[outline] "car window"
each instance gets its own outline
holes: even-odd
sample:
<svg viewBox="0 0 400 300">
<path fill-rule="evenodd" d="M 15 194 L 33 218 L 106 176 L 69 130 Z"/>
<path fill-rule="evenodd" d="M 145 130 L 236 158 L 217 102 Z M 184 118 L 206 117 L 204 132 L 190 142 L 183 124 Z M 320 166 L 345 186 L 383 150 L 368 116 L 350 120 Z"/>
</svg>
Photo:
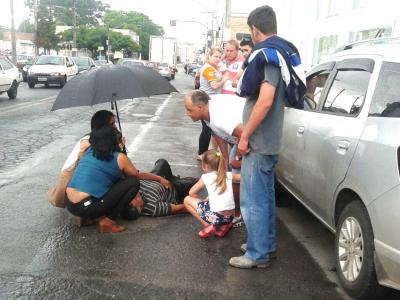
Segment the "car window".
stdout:
<svg viewBox="0 0 400 300">
<path fill-rule="evenodd" d="M 36 61 L 35 64 L 36 65 L 64 65 L 64 58 L 60 57 L 52 56 L 39 56 Z"/>
<path fill-rule="evenodd" d="M 338 70 L 323 106 L 322 111 L 339 114 L 352 115 L 357 115 L 361 109 L 363 104 L 368 86 L 371 73 L 364 70 L 357 70 L 345 69 L 343 70 Z"/>
<path fill-rule="evenodd" d="M 4 58 L 0 58 L 0 63 L 2 67 L 2 69 L 6 70 L 14 68 L 13 67 L 13 66 L 8 60 Z"/>
<path fill-rule="evenodd" d="M 400 63 L 394 63 L 384 62 L 379 75 L 377 84 L 372 100 L 369 113 L 370 116 L 387 117 L 400 117 Z"/>
<path fill-rule="evenodd" d="M 313 74 L 307 77 L 306 84 L 306 93 L 304 98 L 305 106 L 304 110 L 308 110 L 312 111 L 317 109 L 324 87 L 325 88 L 327 80 L 329 76 L 330 72 L 326 71 L 322 71 L 324 72 L 318 72 L 317 74 Z"/>
</svg>

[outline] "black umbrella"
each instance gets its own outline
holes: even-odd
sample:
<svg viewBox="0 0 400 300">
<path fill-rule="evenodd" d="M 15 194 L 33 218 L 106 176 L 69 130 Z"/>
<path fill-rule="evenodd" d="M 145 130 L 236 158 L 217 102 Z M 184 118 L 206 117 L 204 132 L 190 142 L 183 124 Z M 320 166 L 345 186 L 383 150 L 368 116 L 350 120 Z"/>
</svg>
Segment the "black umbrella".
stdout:
<svg viewBox="0 0 400 300">
<path fill-rule="evenodd" d="M 52 107 L 52 111 L 59 109 L 72 107 L 87 106 L 110 102 L 112 106 L 115 105 L 119 127 L 121 128 L 116 100 L 129 99 L 141 97 L 148 97 L 153 95 L 168 94 L 177 91 L 168 81 L 152 69 L 147 67 L 137 66 L 133 67 L 129 66 L 103 66 L 98 68 L 94 68 L 86 72 L 77 75 L 65 85 L 58 95 Z"/>
</svg>

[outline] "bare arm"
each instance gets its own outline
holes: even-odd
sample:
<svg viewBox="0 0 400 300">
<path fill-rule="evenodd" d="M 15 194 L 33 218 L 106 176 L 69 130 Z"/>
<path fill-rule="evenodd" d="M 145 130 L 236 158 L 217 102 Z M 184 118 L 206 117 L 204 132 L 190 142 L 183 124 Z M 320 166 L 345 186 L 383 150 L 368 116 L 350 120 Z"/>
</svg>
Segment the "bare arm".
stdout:
<svg viewBox="0 0 400 300">
<path fill-rule="evenodd" d="M 169 189 L 171 188 L 171 184 L 169 181 L 162 177 L 151 173 L 145 173 L 139 172 L 133 164 L 131 160 L 124 154 L 120 153 L 117 158 L 118 166 L 125 176 L 133 176 L 140 180 L 140 179 L 145 180 L 151 180 L 156 181 L 162 184 L 165 188 Z"/>
<path fill-rule="evenodd" d="M 243 129 L 241 137 L 238 146 L 238 153 L 241 155 L 245 155 L 249 150 L 249 144 L 248 146 L 249 139 L 254 132 L 265 117 L 270 109 L 272 105 L 275 93 L 275 87 L 267 82 L 263 82 L 261 85 L 259 96 L 255 105 L 254 106 L 248 121 L 246 125 Z"/>
<path fill-rule="evenodd" d="M 218 81 L 216 80 L 214 80 L 210 82 L 210 86 L 214 89 L 217 89 L 221 87 L 228 79 L 228 75 L 226 73 L 222 78 L 222 79 Z"/>
<path fill-rule="evenodd" d="M 198 193 L 205 185 L 202 179 L 200 178 L 195 185 L 193 185 L 189 192 L 189 196 L 199 199 Z"/>
<path fill-rule="evenodd" d="M 238 82 L 240 78 L 244 71 L 241 67 L 238 72 L 236 74 L 233 80 L 232 81 L 232 87 L 237 87 Z"/>
</svg>

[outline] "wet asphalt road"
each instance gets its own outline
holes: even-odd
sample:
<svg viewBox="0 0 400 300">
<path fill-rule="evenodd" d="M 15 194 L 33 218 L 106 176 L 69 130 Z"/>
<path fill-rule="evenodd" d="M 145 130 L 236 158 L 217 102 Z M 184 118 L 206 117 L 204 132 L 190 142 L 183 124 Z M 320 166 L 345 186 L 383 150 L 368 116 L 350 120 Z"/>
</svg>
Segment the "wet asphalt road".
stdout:
<svg viewBox="0 0 400 300">
<path fill-rule="evenodd" d="M 185 215 L 160 218 L 141 218 L 133 222 L 123 222 L 129 229 L 123 233 L 99 235 L 95 226 L 80 228 L 74 227 L 72 216 L 65 210 L 52 207 L 46 201 L 45 192 L 55 181 L 62 164 L 79 137 L 88 132 L 90 118 L 94 111 L 104 108 L 108 110 L 109 105 L 100 105 L 90 108 L 78 108 L 49 112 L 58 88 L 36 88 L 32 91 L 22 85 L 18 99 L 14 102 L 9 101 L 6 96 L 0 95 L 0 135 L 2 143 L 0 154 L 0 299 L 252 299 L 344 299 L 343 294 L 326 270 L 332 261 L 326 259 L 326 266 L 311 255 L 301 236 L 293 236 L 290 224 L 279 216 L 277 224 L 278 246 L 278 258 L 267 270 L 238 270 L 228 266 L 229 257 L 240 255 L 239 246 L 245 239 L 245 228 L 234 229 L 223 239 L 211 238 L 202 241 L 196 234 L 200 227 L 191 216 Z M 185 116 L 182 103 L 182 95 L 191 88 L 192 79 L 181 72 L 173 83 L 182 94 L 141 99 L 121 101 L 119 105 L 123 132 L 127 139 L 129 155 L 140 170 L 150 170 L 154 161 L 162 157 L 170 161 L 174 172 L 183 176 L 196 176 L 200 174 L 196 159 L 196 145 L 200 127 Z M 328 235 L 320 237 L 322 244 L 333 241 L 325 229 L 319 229 Z M 287 215 L 290 208 L 280 208 L 278 214 Z"/>
</svg>

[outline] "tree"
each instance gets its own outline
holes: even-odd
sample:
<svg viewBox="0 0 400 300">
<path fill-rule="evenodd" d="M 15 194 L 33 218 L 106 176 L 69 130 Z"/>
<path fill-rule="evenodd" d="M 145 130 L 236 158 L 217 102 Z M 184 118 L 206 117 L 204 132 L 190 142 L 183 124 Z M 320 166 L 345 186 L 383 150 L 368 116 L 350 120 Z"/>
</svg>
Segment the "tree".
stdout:
<svg viewBox="0 0 400 300">
<path fill-rule="evenodd" d="M 128 12 L 120 11 L 116 11 L 110 10 L 105 13 L 104 20 L 105 24 L 111 28 L 125 29 L 129 29 L 135 32 L 139 35 L 140 50 L 143 58 L 148 60 L 149 52 L 149 39 L 150 35 L 163 35 L 164 32 L 161 26 L 157 25 L 150 20 L 149 17 L 141 13 L 132 11 Z"/>
<path fill-rule="evenodd" d="M 116 51 L 120 51 L 124 49 L 125 54 L 129 56 L 133 53 L 140 50 L 140 46 L 133 42 L 130 37 L 129 37 L 117 32 L 108 32 L 107 28 L 103 26 L 99 27 L 92 28 L 84 27 L 83 26 L 78 28 L 77 33 L 77 48 L 86 48 L 91 51 L 94 55 L 96 53 L 99 46 L 107 50 L 106 40 L 110 37 L 110 45 L 112 49 Z M 68 30 L 61 33 L 61 42 L 65 44 L 63 45 L 67 47 L 72 39 L 72 30 Z"/>
<path fill-rule="evenodd" d="M 58 44 L 59 40 L 55 32 L 56 25 L 54 17 L 50 8 L 50 4 L 52 3 L 52 0 L 38 0 L 37 15 L 37 23 L 38 27 L 37 34 L 37 48 L 43 48 L 47 50 L 53 49 L 58 50 Z M 26 0 L 26 4 L 33 10 L 34 8 L 34 0 Z"/>
<path fill-rule="evenodd" d="M 25 19 L 27 20 L 22 21 L 20 25 L 19 26 L 18 30 L 19 32 L 23 32 L 34 33 L 35 31 L 34 24 L 31 23 L 29 19 Z"/>
</svg>

